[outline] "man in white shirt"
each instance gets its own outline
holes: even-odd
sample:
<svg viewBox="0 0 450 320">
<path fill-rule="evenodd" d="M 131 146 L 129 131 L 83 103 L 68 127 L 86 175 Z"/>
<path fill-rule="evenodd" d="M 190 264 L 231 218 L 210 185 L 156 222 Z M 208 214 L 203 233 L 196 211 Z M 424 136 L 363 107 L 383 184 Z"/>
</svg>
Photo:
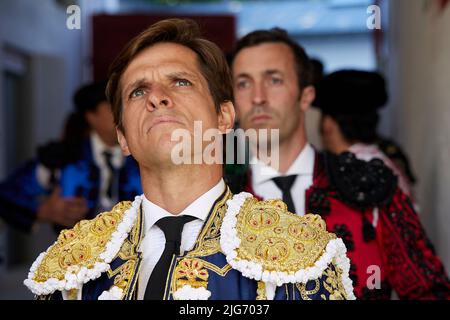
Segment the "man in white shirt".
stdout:
<svg viewBox="0 0 450 320">
<path fill-rule="evenodd" d="M 188 138 L 187 162 L 174 162 L 174 151 L 180 142 L 172 137 L 174 132 L 188 133 L 183 137 L 195 137 L 195 123 L 200 121 L 204 130 L 213 130 L 221 135 L 234 126 L 234 113 L 231 76 L 225 58 L 219 48 L 211 42 L 201 38 L 198 26 L 192 20 L 170 19 L 155 23 L 132 40 L 123 50 L 112 64 L 107 93 L 112 106 L 120 145 L 125 155 L 132 154 L 139 164 L 143 193 L 133 203 L 123 202 L 93 220 L 80 222 L 73 230 L 62 232 L 56 244 L 36 261 L 25 283 L 40 298 L 69 299 L 203 299 L 251 300 L 256 299 L 354 299 L 351 282 L 348 277 L 349 265 L 342 240 L 327 232 L 323 221 L 317 216 L 308 215 L 303 218 L 288 214 L 286 204 L 280 201 L 261 202 L 245 192 L 234 196 L 222 180 L 222 162 L 190 161 L 206 151 L 207 143 L 196 149 Z"/>
<path fill-rule="evenodd" d="M 243 37 L 237 43 L 232 64 L 236 108 L 240 126 L 244 129 L 279 129 L 279 168 L 271 168 L 260 159 L 256 159 L 244 170 L 228 170 L 237 173 L 226 177 L 234 192 L 247 191 L 262 199 L 283 199 L 291 212 L 301 215 L 307 213 L 320 214 L 326 222 L 328 230 L 344 240 L 351 260 L 351 278 L 354 284 L 356 297 L 363 299 L 390 299 L 392 288 L 404 299 L 437 298 L 448 297 L 450 284 L 440 260 L 436 257 L 410 201 L 397 186 L 397 178 L 381 161 L 364 162 L 348 152 L 338 156 L 316 152 L 308 142 L 305 127 L 305 114 L 315 97 L 315 89 L 312 85 L 310 61 L 303 48 L 282 29 L 275 28 L 270 30 L 257 30 Z M 374 289 L 371 280 L 374 265 L 380 268 L 380 286 Z M 349 92 L 339 92 L 342 96 L 341 105 L 347 105 Z M 330 100 L 330 108 L 336 107 L 328 94 L 323 95 Z M 330 87 L 335 90 L 336 84 Z"/>
<path fill-rule="evenodd" d="M 279 170 L 270 169 L 265 163 L 253 156 L 250 166 L 252 175 L 251 184 L 255 193 L 265 199 L 275 199 L 285 197 L 290 193 L 295 194 L 291 207 L 292 211 L 302 215 L 305 209 L 305 191 L 312 185 L 315 155 L 314 150 L 307 140 L 304 120 L 305 114 L 315 97 L 315 91 L 311 83 L 309 60 L 302 48 L 292 42 L 269 40 L 258 44 L 239 47 L 233 61 L 233 69 L 234 89 L 240 126 L 244 129 L 254 128 L 279 129 Z M 293 176 L 289 190 L 283 191 L 274 178 L 286 179 Z"/>
</svg>

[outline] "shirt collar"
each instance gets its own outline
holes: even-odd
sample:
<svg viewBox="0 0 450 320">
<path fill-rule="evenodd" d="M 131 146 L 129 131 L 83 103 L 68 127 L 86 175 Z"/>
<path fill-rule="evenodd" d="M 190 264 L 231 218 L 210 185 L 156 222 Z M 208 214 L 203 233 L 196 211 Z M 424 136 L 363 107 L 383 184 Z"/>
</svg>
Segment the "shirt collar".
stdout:
<svg viewBox="0 0 450 320">
<path fill-rule="evenodd" d="M 119 146 L 109 147 L 103 142 L 98 134 L 93 130 L 90 135 L 90 139 L 93 152 L 94 161 L 99 165 L 106 165 L 104 156 L 103 152 L 107 151 L 111 153 L 112 157 L 111 160 L 112 164 L 115 168 L 119 168 L 122 166 L 124 159 L 123 155 Z"/>
<path fill-rule="evenodd" d="M 198 198 L 182 211 L 179 215 L 187 215 L 195 217 L 200 220 L 205 221 L 214 203 L 220 196 L 224 192 L 225 188 L 225 184 L 222 178 L 215 186 L 205 193 Z M 160 207 L 149 200 L 144 196 L 142 206 L 144 214 L 144 230 L 147 232 L 160 218 L 174 216 L 173 214 Z"/>
<path fill-rule="evenodd" d="M 314 169 L 315 152 L 313 148 L 308 142 L 297 157 L 288 170 L 285 175 L 313 175 Z M 254 156 L 253 157 L 250 165 L 252 172 L 252 181 L 254 185 L 257 185 L 263 183 L 276 177 L 283 176 L 278 171 L 262 162 Z"/>
</svg>

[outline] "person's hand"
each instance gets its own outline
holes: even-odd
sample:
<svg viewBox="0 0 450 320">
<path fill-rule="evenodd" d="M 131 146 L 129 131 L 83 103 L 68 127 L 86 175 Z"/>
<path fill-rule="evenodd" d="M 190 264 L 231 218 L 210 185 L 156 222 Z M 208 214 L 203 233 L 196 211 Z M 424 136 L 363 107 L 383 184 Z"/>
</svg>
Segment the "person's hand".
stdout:
<svg viewBox="0 0 450 320">
<path fill-rule="evenodd" d="M 72 227 L 86 216 L 88 209 L 87 204 L 85 199 L 78 197 L 64 198 L 60 196 L 60 187 L 56 187 L 48 198 L 43 201 L 38 210 L 37 216 L 38 220 L 60 225 L 64 227 Z"/>
</svg>

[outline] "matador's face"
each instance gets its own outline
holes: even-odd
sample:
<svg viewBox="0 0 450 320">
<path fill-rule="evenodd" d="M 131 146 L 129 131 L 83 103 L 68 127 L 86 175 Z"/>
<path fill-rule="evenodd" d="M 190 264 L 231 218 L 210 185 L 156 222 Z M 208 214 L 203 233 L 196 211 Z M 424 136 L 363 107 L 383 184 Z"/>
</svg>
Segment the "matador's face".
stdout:
<svg viewBox="0 0 450 320">
<path fill-rule="evenodd" d="M 128 66 L 121 78 L 121 84 L 123 107 L 123 122 L 124 132 L 118 131 L 119 141 L 125 154 L 132 154 L 140 165 L 150 165 L 156 162 L 166 162 L 171 161 L 171 151 L 178 142 L 172 140 L 172 133 L 178 129 L 184 130 L 193 137 L 194 131 L 194 121 L 200 121 L 204 130 L 211 128 L 218 128 L 219 115 L 216 111 L 213 100 L 209 90 L 207 81 L 201 73 L 197 55 L 194 51 L 181 45 L 172 43 L 159 43 L 144 50 L 135 57 Z"/>
</svg>

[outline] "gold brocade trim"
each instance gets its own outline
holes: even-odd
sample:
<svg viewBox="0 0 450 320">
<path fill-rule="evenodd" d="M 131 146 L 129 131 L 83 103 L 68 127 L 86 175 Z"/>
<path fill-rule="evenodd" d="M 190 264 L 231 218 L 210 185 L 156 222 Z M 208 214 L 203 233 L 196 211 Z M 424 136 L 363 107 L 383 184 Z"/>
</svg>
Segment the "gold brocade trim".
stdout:
<svg viewBox="0 0 450 320">
<path fill-rule="evenodd" d="M 205 268 L 212 271 L 221 276 L 223 277 L 233 268 L 228 264 L 227 263 L 224 267 L 220 268 L 217 266 L 207 261 L 204 261 Z"/>
<path fill-rule="evenodd" d="M 67 291 L 66 301 L 67 300 L 76 300 L 78 299 L 78 295 L 79 289 L 71 289 Z"/>
<path fill-rule="evenodd" d="M 246 260 L 261 264 L 264 270 L 270 271 L 293 272 L 314 266 L 315 262 L 322 256 L 329 241 L 335 238 L 335 235 L 326 231 L 326 225 L 320 216 L 309 214 L 301 217 L 287 211 L 287 205 L 280 200 L 259 201 L 255 198 L 247 198 L 237 216 L 236 228 L 238 237 L 241 241 L 240 245 L 237 249 L 237 260 Z"/>
<path fill-rule="evenodd" d="M 103 262 L 99 255 L 106 250 L 106 245 L 122 220 L 124 216 L 124 212 L 131 207 L 131 202 L 128 201 L 117 204 L 110 212 L 104 212 L 98 215 L 92 220 L 85 220 L 78 222 L 72 230 L 63 230 L 58 237 L 57 241 L 49 250 L 43 259 L 36 271 L 33 280 L 37 282 L 44 282 L 51 278 L 55 278 L 59 280 L 63 280 L 67 271 L 76 273 L 83 267 L 90 269 L 98 262 Z"/>
<path fill-rule="evenodd" d="M 136 260 L 128 260 L 119 268 L 120 272 L 114 279 L 114 285 L 115 285 L 121 289 L 122 289 L 124 293 L 128 292 L 128 287 L 129 289 L 130 284 L 136 264 Z"/>
<path fill-rule="evenodd" d="M 209 276 L 208 270 L 213 272 L 223 277 L 233 268 L 228 264 L 221 268 L 209 262 L 199 258 L 179 258 L 177 262 L 172 275 L 171 288 L 171 294 L 172 294 L 185 285 L 189 285 L 195 288 L 203 287 L 207 288 Z M 200 276 L 195 276 L 198 274 Z"/>
<path fill-rule="evenodd" d="M 329 294 L 328 300 L 347 300 L 347 294 L 342 282 L 342 271 L 340 268 L 333 265 L 333 269 L 330 265 L 324 272 L 324 278 L 323 285 L 325 289 Z M 325 295 L 321 293 L 321 297 L 324 301 L 327 299 Z"/>
<path fill-rule="evenodd" d="M 137 268 L 134 273 L 135 279 L 131 289 L 125 297 L 126 297 L 130 300 L 137 300 L 140 288 L 139 283 L 139 277 L 142 266 L 142 264 L 140 260 Z"/>
<path fill-rule="evenodd" d="M 204 265 L 204 261 L 197 259 L 189 259 L 185 258 L 178 262 L 175 268 L 172 276 L 173 278 L 173 282 L 172 291 L 174 292 L 186 285 L 196 288 L 204 287 L 206 290 L 208 283 L 209 274 Z"/>
<path fill-rule="evenodd" d="M 267 300 L 266 291 L 266 286 L 264 282 L 260 281 L 258 281 L 257 286 L 257 295 L 256 300 Z"/>
<path fill-rule="evenodd" d="M 320 280 L 316 279 L 314 280 L 313 280 L 315 284 L 314 288 L 309 290 L 305 288 L 307 287 L 306 286 L 309 282 L 307 284 L 299 283 L 294 284 L 299 291 L 302 298 L 302 300 L 312 300 L 310 297 L 310 295 L 314 295 L 315 294 L 319 291 L 321 287 Z"/>
<path fill-rule="evenodd" d="M 113 260 L 117 257 L 125 261 L 124 263 L 114 270 L 108 269 L 107 274 L 109 278 L 115 277 L 114 280 L 114 285 L 123 290 L 123 297 L 129 296 L 136 289 L 137 279 L 133 280 L 138 271 L 138 267 L 140 266 L 140 257 L 137 251 L 143 238 L 142 229 L 143 226 L 142 221 L 142 211 L 140 206 L 139 209 L 136 222 L 131 231 L 127 239 L 123 243 L 117 255 Z"/>
<path fill-rule="evenodd" d="M 214 254 L 221 251 L 220 246 L 220 230 L 227 207 L 225 202 L 232 198 L 232 194 L 228 186 L 227 186 L 223 196 L 221 196 L 219 201 L 213 207 L 209 217 L 203 227 L 197 239 L 194 249 L 186 254 L 186 257 L 207 256 Z"/>
</svg>

